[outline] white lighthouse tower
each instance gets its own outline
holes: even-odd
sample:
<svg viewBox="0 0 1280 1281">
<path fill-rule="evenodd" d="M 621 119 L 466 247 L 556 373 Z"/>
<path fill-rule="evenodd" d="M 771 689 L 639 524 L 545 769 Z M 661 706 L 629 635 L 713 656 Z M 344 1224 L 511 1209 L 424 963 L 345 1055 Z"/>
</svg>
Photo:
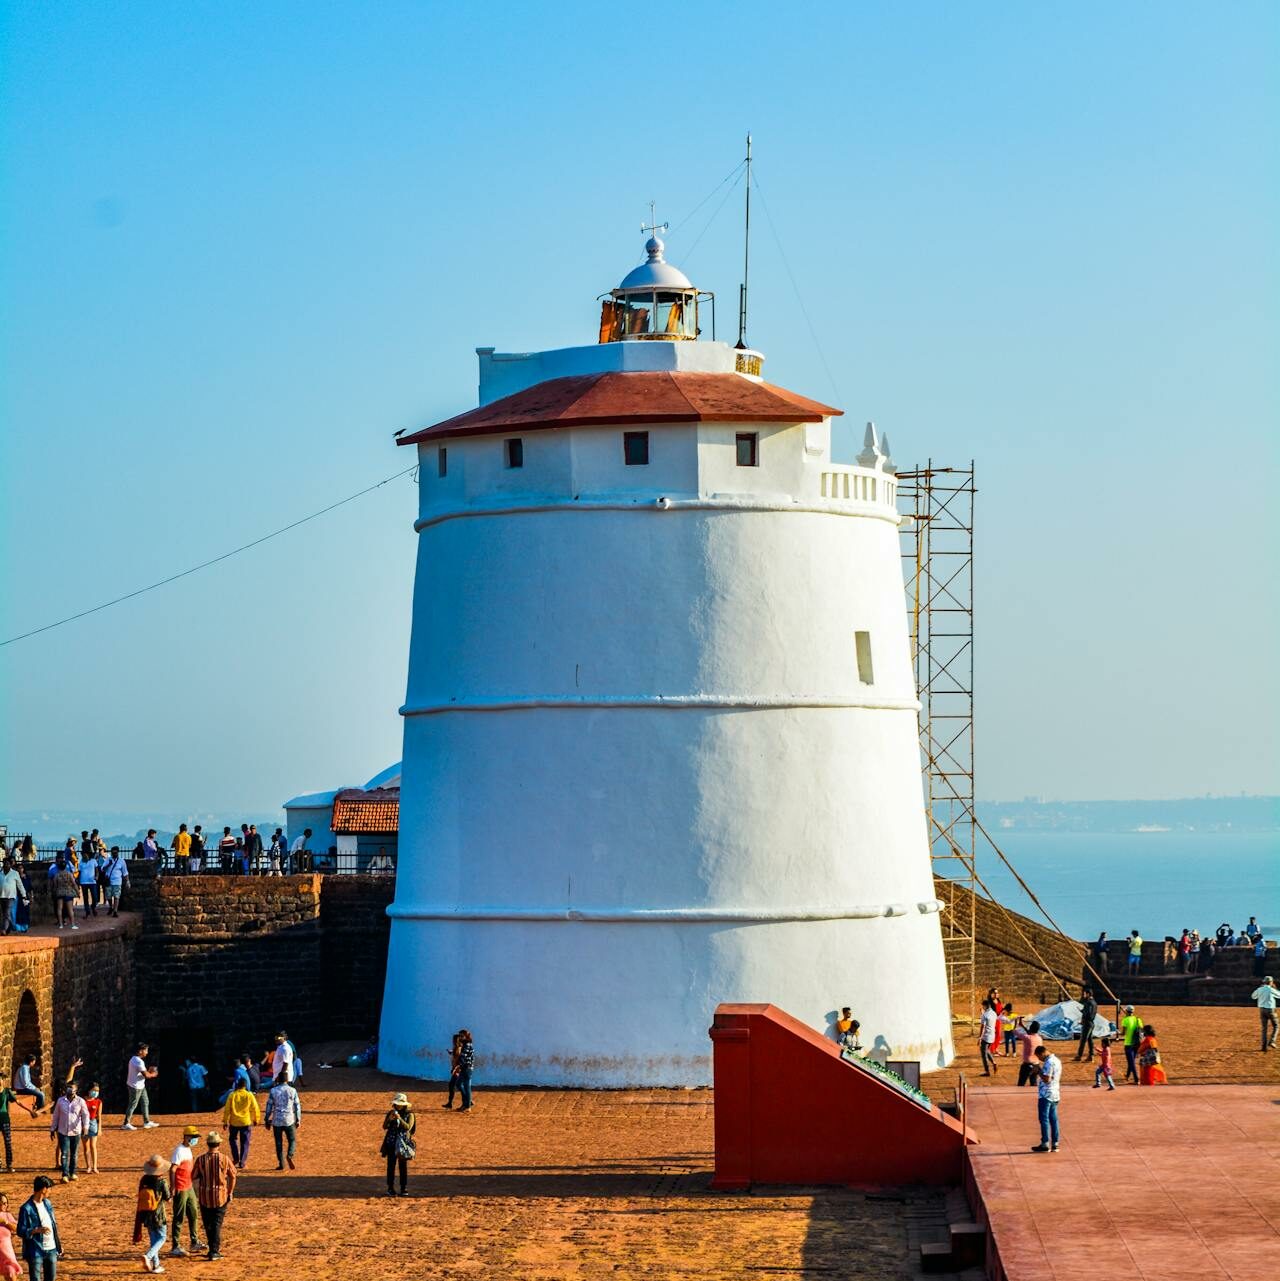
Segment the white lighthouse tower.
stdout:
<svg viewBox="0 0 1280 1281">
<path fill-rule="evenodd" d="M 400 439 L 419 450 L 421 501 L 401 794 L 399 860 L 381 1032 L 380 1066 L 407 1075 L 443 1077 L 452 1032 L 471 1029 L 483 1082 L 595 1086 L 702 1084 L 710 1080 L 709 1022 L 720 1001 L 769 1001 L 821 1029 L 836 1006 L 852 1004 L 868 1048 L 933 1069 L 951 1060 L 950 1009 L 926 833 L 892 464 L 873 428 L 855 466 L 831 462 L 829 407 L 762 381 L 760 354 L 698 337 L 707 302 L 651 239 L 644 262 L 604 299 L 598 344 L 517 355 L 480 348 L 480 407 Z"/>
</svg>

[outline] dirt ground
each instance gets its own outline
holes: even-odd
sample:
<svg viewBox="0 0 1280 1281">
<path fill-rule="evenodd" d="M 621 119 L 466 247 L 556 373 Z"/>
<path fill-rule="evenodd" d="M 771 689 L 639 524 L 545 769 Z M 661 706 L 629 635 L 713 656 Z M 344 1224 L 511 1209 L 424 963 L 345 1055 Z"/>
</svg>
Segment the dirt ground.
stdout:
<svg viewBox="0 0 1280 1281">
<path fill-rule="evenodd" d="M 694 1278 L 835 1276 L 889 1280 L 918 1276 L 909 1245 L 941 1217 L 936 1194 L 910 1193 L 887 1201 L 844 1189 L 759 1189 L 748 1195 L 712 1193 L 712 1093 L 707 1090 L 602 1091 L 484 1090 L 482 1068 L 477 1077 L 476 1111 L 467 1115 L 442 1110 L 440 1087 L 340 1067 L 321 1071 L 320 1061 L 340 1062 L 347 1046 L 308 1047 L 298 1171 L 277 1174 L 269 1134 L 259 1129 L 225 1229 L 223 1261 L 165 1258 L 167 1275 L 214 1276 L 232 1281 L 296 1275 L 299 1281 L 416 1281 L 431 1278 Z M 214 1118 L 173 1115 L 154 1131 L 123 1132 L 110 1115 L 101 1145 L 102 1174 L 55 1186 L 53 1196 L 67 1255 L 58 1272 L 67 1281 L 141 1273 L 140 1250 L 130 1245 L 134 1192 L 142 1161 L 153 1151 L 168 1156 L 189 1121 L 210 1129 Z M 1152 1011 L 1173 1081 L 1279 1081 L 1280 1054 L 1261 1055 L 1254 1046 L 1257 1022 L 1253 1009 L 1169 1008 Z M 406 1199 L 386 1199 L 379 1126 L 392 1092 L 407 1090 L 419 1114 L 419 1150 Z M 16 1173 L 0 1177 L 14 1210 L 29 1192 L 32 1174 L 52 1163 L 46 1125 L 15 1114 Z M 972 1042 L 959 1027 L 960 1069 L 977 1089 L 983 1087 Z M 940 1101 L 949 1101 L 958 1072 L 954 1069 L 926 1077 L 924 1086 Z M 1067 1080 L 1092 1078 L 1067 1057 Z M 1012 1083 L 1003 1071 L 990 1084 Z"/>
</svg>

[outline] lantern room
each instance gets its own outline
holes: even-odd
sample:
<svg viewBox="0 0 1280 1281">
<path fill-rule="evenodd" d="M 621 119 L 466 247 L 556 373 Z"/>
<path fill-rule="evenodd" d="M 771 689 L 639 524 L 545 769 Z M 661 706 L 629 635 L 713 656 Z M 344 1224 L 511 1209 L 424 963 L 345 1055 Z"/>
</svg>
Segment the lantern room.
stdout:
<svg viewBox="0 0 1280 1281">
<path fill-rule="evenodd" d="M 691 341 L 699 338 L 698 310 L 700 302 L 710 302 L 712 310 L 712 336 L 714 340 L 714 294 L 699 292 L 681 271 L 664 260 L 664 242 L 655 236 L 646 242 L 647 260 L 628 274 L 618 287 L 602 298 L 599 343 L 625 341 Z"/>
</svg>

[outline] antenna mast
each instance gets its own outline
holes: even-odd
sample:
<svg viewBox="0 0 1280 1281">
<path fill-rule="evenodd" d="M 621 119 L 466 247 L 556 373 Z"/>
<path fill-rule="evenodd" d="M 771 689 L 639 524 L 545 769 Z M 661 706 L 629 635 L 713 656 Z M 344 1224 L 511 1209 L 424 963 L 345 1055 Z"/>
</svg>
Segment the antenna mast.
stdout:
<svg viewBox="0 0 1280 1281">
<path fill-rule="evenodd" d="M 749 270 L 750 200 L 752 177 L 752 143 L 751 136 L 748 132 L 746 139 L 746 181 L 743 282 L 740 286 L 739 325 L 737 349 L 745 349 L 747 344 L 745 340 L 746 330 Z"/>
</svg>

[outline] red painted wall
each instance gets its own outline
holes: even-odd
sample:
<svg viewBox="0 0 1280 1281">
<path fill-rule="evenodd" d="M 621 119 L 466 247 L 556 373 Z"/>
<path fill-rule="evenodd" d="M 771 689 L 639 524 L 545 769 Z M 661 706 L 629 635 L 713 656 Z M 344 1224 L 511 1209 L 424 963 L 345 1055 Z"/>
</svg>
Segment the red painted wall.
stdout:
<svg viewBox="0 0 1280 1281">
<path fill-rule="evenodd" d="M 962 1153 L 966 1143 L 977 1141 L 958 1121 L 934 1108 L 927 1111 L 882 1082 L 841 1060 L 838 1045 L 772 1005 L 724 1004 L 717 1008 L 713 1025 L 715 1162 L 714 1189 L 742 1189 L 754 1184 L 841 1184 L 857 1186 L 958 1185 L 962 1175 Z"/>
</svg>

